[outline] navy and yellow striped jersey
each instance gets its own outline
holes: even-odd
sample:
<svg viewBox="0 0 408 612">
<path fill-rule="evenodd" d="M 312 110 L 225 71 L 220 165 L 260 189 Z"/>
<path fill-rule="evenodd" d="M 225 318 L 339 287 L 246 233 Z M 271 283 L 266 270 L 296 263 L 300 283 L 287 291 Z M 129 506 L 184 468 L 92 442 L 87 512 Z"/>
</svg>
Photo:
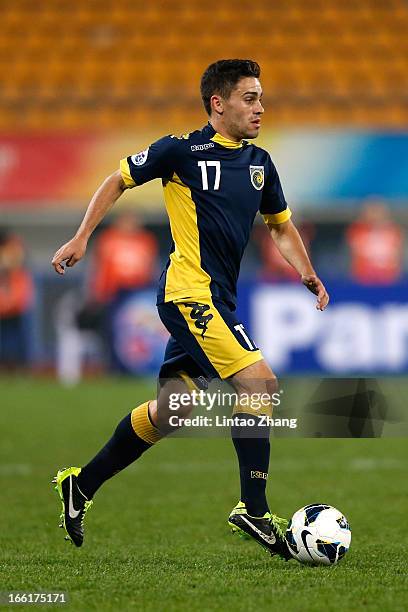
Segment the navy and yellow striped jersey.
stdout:
<svg viewBox="0 0 408 612">
<path fill-rule="evenodd" d="M 289 219 L 291 214 L 286 202 L 276 169 L 268 153 L 261 148 L 245 141 L 237 143 L 224 138 L 209 124 L 202 129 L 180 137 L 168 136 L 160 139 L 144 151 L 121 160 L 120 169 L 124 181 L 128 188 L 143 184 L 155 178 L 161 178 L 173 242 L 167 265 L 161 276 L 158 294 L 158 303 L 189 299 L 202 300 L 210 296 L 235 304 L 236 286 L 242 257 L 249 238 L 255 215 L 259 210 L 266 222 L 282 223 Z"/>
</svg>

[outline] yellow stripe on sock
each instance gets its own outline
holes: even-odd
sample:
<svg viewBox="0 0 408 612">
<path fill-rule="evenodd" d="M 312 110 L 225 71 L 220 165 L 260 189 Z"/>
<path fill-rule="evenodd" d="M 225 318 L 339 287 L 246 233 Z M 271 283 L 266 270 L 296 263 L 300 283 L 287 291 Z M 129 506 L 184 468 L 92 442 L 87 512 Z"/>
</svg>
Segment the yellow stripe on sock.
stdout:
<svg viewBox="0 0 408 612">
<path fill-rule="evenodd" d="M 159 431 L 151 422 L 148 411 L 148 402 L 147 402 L 132 410 L 131 419 L 132 426 L 136 434 L 143 440 L 149 444 L 153 445 L 162 438 L 162 436 Z"/>
</svg>

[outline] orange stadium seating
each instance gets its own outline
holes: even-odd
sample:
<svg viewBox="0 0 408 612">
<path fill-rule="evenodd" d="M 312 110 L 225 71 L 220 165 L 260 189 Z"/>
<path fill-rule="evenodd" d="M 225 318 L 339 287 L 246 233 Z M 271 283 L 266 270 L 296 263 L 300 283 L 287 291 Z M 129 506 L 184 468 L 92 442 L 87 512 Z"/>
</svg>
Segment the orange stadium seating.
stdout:
<svg viewBox="0 0 408 612">
<path fill-rule="evenodd" d="M 0 130 L 112 128 L 137 127 L 142 122 L 187 124 L 203 118 L 198 89 L 199 78 L 206 65 L 220 57 L 252 57 L 260 62 L 268 112 L 264 121 L 276 125 L 299 124 L 404 127 L 408 122 L 408 3 L 404 0 L 259 0 L 255 3 L 244 0 L 192 0 L 143 2 L 139 0 L 28 0 L 2 0 L 0 7 L 1 26 L 0 47 Z"/>
</svg>

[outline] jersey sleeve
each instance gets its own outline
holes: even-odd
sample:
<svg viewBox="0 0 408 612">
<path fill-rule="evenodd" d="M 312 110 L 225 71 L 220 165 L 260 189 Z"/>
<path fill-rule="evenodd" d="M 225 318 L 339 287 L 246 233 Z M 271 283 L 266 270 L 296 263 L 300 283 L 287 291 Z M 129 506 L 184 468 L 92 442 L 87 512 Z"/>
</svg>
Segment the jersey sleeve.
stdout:
<svg viewBox="0 0 408 612">
<path fill-rule="evenodd" d="M 132 188 L 137 185 L 141 185 L 156 178 L 171 178 L 174 172 L 175 152 L 177 144 L 177 139 L 171 136 L 165 136 L 152 144 L 146 149 L 136 154 L 126 157 L 120 161 L 120 169 L 123 180 L 128 188 Z"/>
<path fill-rule="evenodd" d="M 268 156 L 265 181 L 265 183 L 262 194 L 262 199 L 260 208 L 260 212 L 264 219 L 265 223 L 271 223 L 278 224 L 286 222 L 291 216 L 291 211 L 287 204 L 277 171 L 269 155 Z"/>
</svg>

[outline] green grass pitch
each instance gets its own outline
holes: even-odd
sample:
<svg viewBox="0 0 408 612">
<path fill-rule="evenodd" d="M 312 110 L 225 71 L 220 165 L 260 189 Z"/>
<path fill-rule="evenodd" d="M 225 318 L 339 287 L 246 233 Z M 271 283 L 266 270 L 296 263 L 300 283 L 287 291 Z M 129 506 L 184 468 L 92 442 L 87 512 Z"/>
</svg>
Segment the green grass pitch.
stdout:
<svg viewBox="0 0 408 612">
<path fill-rule="evenodd" d="M 284 610 L 293 611 L 405 610 L 408 599 L 406 576 L 408 565 L 406 471 L 408 451 L 406 439 L 329 440 L 321 439 L 273 439 L 268 497 L 273 511 L 286 517 L 306 503 L 325 502 L 340 508 L 349 519 L 353 532 L 351 549 L 339 566 L 311 568 L 270 558 L 258 545 L 229 534 L 225 519 L 238 498 L 238 479 L 233 444 L 225 439 L 174 439 L 161 442 L 139 461 L 110 481 L 99 491 L 87 518 L 86 542 L 81 550 L 63 540 L 63 531 L 57 528 L 60 505 L 50 482 L 58 467 L 84 464 L 105 441 L 122 415 L 152 395 L 154 384 L 128 380 L 106 380 L 86 382 L 73 389 L 65 389 L 52 382 L 2 378 L 0 382 L 0 445 L 1 515 L 0 591 L 67 591 L 70 600 L 67 610 L 220 611 Z"/>
</svg>

